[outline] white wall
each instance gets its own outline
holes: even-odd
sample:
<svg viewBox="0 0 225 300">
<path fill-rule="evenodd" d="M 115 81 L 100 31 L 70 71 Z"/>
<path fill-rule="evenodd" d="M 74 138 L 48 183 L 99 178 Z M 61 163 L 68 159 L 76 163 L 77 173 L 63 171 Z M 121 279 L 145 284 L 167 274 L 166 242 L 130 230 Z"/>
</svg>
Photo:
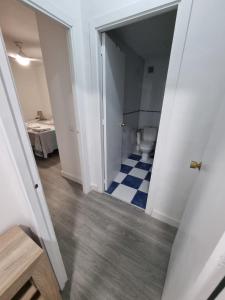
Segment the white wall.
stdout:
<svg viewBox="0 0 225 300">
<path fill-rule="evenodd" d="M 125 75 L 125 84 L 124 107 L 124 111 L 123 109 L 124 117 L 124 121 L 127 125 L 129 127 L 134 129 L 138 129 L 139 112 L 141 99 L 142 85 L 143 76 L 144 70 L 144 60 L 136 54 L 130 49 L 127 48 L 127 51 L 125 51 L 126 56 Z"/>
<path fill-rule="evenodd" d="M 73 104 L 73 96 L 69 58 L 69 54 L 67 40 L 67 28 L 41 13 L 37 13 L 37 21 L 41 46 L 45 67 L 48 86 L 55 124 L 58 146 L 59 150 L 62 173 L 64 175 L 75 181 L 81 182 L 81 175 L 79 151 L 78 146 L 77 131 L 75 119 L 75 112 Z"/>
<path fill-rule="evenodd" d="M 38 91 L 41 99 L 43 112 L 45 117 L 50 118 L 52 117 L 52 111 L 50 98 L 48 88 L 45 70 L 43 63 L 37 63 L 35 67 L 36 77 L 39 90 Z"/>
<path fill-rule="evenodd" d="M 23 115 L 25 121 L 31 120 L 35 118 L 38 110 L 42 110 L 45 117 L 50 118 L 52 117 L 52 114 L 50 102 L 47 85 L 45 73 L 43 64 L 40 62 L 33 62 L 28 66 L 22 66 L 20 65 L 12 59 L 10 59 L 11 66 L 18 94 Z"/>
<path fill-rule="evenodd" d="M 166 80 L 169 61 L 169 52 L 168 55 L 161 57 L 150 58 L 145 61 L 144 77 L 143 78 L 142 92 L 140 108 L 139 121 L 139 128 L 144 128 L 142 127 L 149 126 L 158 127 L 160 119 L 163 100 Z M 154 66 L 154 73 L 148 73 L 148 67 Z"/>
</svg>

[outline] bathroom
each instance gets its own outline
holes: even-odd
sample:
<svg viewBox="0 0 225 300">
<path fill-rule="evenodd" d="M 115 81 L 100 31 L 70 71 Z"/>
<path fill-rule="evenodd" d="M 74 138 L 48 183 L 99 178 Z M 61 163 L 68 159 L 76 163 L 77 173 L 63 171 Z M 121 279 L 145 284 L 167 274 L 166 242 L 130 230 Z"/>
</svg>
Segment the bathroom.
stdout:
<svg viewBox="0 0 225 300">
<path fill-rule="evenodd" d="M 117 67 L 113 66 L 111 70 L 113 80 L 117 81 L 118 73 L 120 71 L 120 81 L 123 81 L 119 91 L 115 95 L 120 93 L 120 107 L 122 111 L 121 136 L 117 135 L 121 141 L 120 145 L 121 149 L 120 161 L 120 170 L 111 166 L 109 161 L 105 160 L 105 173 L 110 179 L 107 178 L 105 188 L 106 192 L 114 197 L 143 209 L 146 208 L 149 187 L 159 126 L 169 62 L 176 16 L 176 9 L 163 14 L 132 24 L 109 31 L 105 34 L 105 45 L 106 59 L 111 60 L 115 66 L 117 57 L 121 57 L 120 63 Z M 108 103 L 110 115 L 118 114 L 118 106 Z M 106 155 L 113 157 L 110 153 L 110 146 L 105 148 Z M 105 65 L 105 82 L 107 79 L 107 72 L 109 63 Z M 114 51 L 119 51 L 112 61 L 110 57 Z M 107 140 L 107 134 L 112 137 L 106 126 L 106 131 L 105 135 Z M 108 176 L 113 173 L 107 169 L 114 168 L 114 176 Z M 121 83 L 115 82 L 115 89 L 117 89 Z M 110 100 L 106 100 L 106 113 L 107 111 L 107 104 Z M 112 83 L 107 85 L 112 89 Z M 104 63 L 104 53 L 103 55 L 103 65 Z M 121 66 L 124 61 L 123 69 Z M 108 123 L 108 127 L 112 125 Z"/>
</svg>

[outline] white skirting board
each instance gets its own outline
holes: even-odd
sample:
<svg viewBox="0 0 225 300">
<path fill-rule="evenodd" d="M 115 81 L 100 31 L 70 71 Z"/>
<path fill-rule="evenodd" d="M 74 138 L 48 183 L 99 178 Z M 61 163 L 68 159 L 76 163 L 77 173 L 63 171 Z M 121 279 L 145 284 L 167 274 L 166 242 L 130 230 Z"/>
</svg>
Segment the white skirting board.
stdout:
<svg viewBox="0 0 225 300">
<path fill-rule="evenodd" d="M 90 191 L 94 191 L 99 193 L 103 193 L 106 191 L 101 187 L 103 186 L 100 186 L 94 183 L 91 183 L 90 187 Z"/>
<path fill-rule="evenodd" d="M 82 182 L 80 178 L 78 178 L 71 174 L 62 170 L 61 171 L 61 175 L 66 178 L 71 180 L 77 183 L 82 184 Z"/>
<path fill-rule="evenodd" d="M 161 221 L 177 228 L 179 227 L 180 222 L 177 220 L 166 215 L 165 215 L 159 211 L 158 211 L 154 209 L 153 209 L 150 214 L 152 217 Z"/>
</svg>

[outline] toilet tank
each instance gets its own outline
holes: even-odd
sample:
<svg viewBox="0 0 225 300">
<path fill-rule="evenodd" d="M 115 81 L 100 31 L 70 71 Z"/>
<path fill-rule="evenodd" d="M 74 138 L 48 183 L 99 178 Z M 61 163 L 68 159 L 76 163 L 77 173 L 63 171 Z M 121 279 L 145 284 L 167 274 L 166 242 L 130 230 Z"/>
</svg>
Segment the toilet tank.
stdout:
<svg viewBox="0 0 225 300">
<path fill-rule="evenodd" d="M 156 141 L 158 128 L 154 127 L 145 127 L 143 130 L 142 139 L 143 141 L 150 142 L 154 142 Z"/>
</svg>

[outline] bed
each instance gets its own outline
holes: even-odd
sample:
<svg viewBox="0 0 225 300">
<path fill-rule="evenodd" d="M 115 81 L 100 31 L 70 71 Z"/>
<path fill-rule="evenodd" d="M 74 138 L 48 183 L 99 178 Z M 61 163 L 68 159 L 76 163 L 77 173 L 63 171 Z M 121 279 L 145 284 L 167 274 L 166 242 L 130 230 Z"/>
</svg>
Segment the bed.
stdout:
<svg viewBox="0 0 225 300">
<path fill-rule="evenodd" d="M 52 120 L 40 121 L 34 120 L 26 123 L 26 125 L 31 144 L 35 155 L 46 159 L 50 153 L 51 153 L 58 148 L 56 137 L 55 128 L 54 124 Z"/>
</svg>

